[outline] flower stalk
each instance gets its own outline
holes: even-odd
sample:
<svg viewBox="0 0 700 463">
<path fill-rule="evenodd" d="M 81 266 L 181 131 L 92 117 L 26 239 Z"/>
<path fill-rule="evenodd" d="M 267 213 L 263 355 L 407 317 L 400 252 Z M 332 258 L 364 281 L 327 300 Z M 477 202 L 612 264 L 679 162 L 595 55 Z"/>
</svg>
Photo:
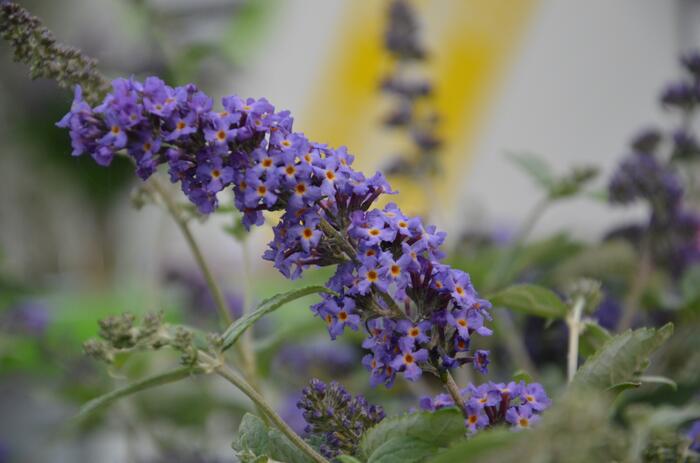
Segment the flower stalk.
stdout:
<svg viewBox="0 0 700 463">
<path fill-rule="evenodd" d="M 568 382 L 572 382 L 578 367 L 579 338 L 581 331 L 581 320 L 585 303 L 584 297 L 580 296 L 575 301 L 574 305 L 566 321 L 569 331 L 568 351 L 567 362 L 567 376 Z"/>
<path fill-rule="evenodd" d="M 328 461 L 307 443 L 297 434 L 285 422 L 254 388 L 240 376 L 223 362 L 212 357 L 205 353 L 200 351 L 199 356 L 204 361 L 205 365 L 215 373 L 232 384 L 242 392 L 254 403 L 258 410 L 262 411 L 277 428 L 297 447 L 312 460 L 317 463 L 328 463 Z"/>
</svg>

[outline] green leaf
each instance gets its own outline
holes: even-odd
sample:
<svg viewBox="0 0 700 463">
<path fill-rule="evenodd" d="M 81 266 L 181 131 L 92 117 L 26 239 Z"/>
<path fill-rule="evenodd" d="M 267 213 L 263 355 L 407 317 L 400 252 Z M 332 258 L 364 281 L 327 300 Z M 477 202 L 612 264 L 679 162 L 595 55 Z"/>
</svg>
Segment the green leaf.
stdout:
<svg viewBox="0 0 700 463">
<path fill-rule="evenodd" d="M 312 460 L 290 441 L 281 431 L 273 428 L 268 431 L 269 443 L 269 454 L 272 459 L 287 463 L 312 463 Z"/>
<path fill-rule="evenodd" d="M 528 314 L 545 318 L 565 318 L 568 312 L 567 307 L 555 293 L 548 289 L 540 286 L 529 284 L 517 284 L 509 287 L 489 297 L 488 298 L 494 306 L 500 306 Z"/>
<path fill-rule="evenodd" d="M 203 372 L 203 370 L 187 366 L 183 366 L 164 373 L 151 376 L 96 398 L 84 404 L 81 408 L 79 412 L 73 419 L 77 421 L 81 420 L 93 413 L 110 405 L 121 398 L 125 397 L 144 390 L 175 382 L 180 380 Z"/>
<path fill-rule="evenodd" d="M 592 356 L 583 364 L 577 372 L 572 383 L 573 387 L 588 387 L 602 390 L 631 384 L 639 381 L 639 376 L 649 365 L 649 356 L 663 344 L 673 334 L 673 325 L 670 323 L 658 329 L 652 328 L 642 328 L 634 331 L 630 330 L 611 338 Z"/>
<path fill-rule="evenodd" d="M 456 443 L 444 451 L 441 452 L 433 458 L 428 460 L 429 463 L 453 463 L 478 461 L 479 457 L 490 454 L 510 445 L 515 441 L 521 438 L 525 433 L 515 433 L 510 430 L 502 428 L 498 428 L 481 432 L 474 437 L 467 440 L 463 440 Z"/>
<path fill-rule="evenodd" d="M 664 376 L 652 375 L 643 375 L 638 378 L 644 384 L 661 384 L 666 385 L 670 387 L 674 390 L 678 390 L 678 384 L 673 380 L 669 378 Z"/>
<path fill-rule="evenodd" d="M 435 447 L 445 447 L 455 440 L 463 436 L 465 432 L 463 416 L 455 407 L 441 409 L 435 412 L 419 412 L 385 419 L 365 433 L 360 440 L 359 449 L 359 456 L 368 459 L 382 446 L 391 439 L 406 437 L 416 440 L 421 440 Z"/>
<path fill-rule="evenodd" d="M 549 164 L 540 157 L 535 155 L 522 153 L 520 154 L 511 153 L 507 154 L 507 158 L 528 175 L 545 191 L 549 191 L 555 184 L 555 176 Z"/>
<path fill-rule="evenodd" d="M 361 461 L 354 457 L 347 455 L 342 455 L 335 457 L 337 458 L 335 459 L 341 463 L 362 463 Z"/>
<path fill-rule="evenodd" d="M 240 318 L 231 324 L 222 335 L 223 345 L 223 350 L 230 348 L 247 329 L 263 316 L 275 310 L 292 301 L 311 294 L 320 293 L 337 294 L 333 291 L 321 286 L 311 286 L 300 289 L 294 290 L 276 295 L 261 302 L 254 311 Z"/>
<path fill-rule="evenodd" d="M 247 412 L 241 422 L 237 435 L 232 444 L 239 460 L 248 463 L 266 462 L 270 459 L 287 463 L 311 463 L 310 458 L 290 442 L 279 430 L 272 428 L 268 429 L 261 419 Z"/>
<path fill-rule="evenodd" d="M 601 326 L 593 319 L 587 319 L 582 322 L 582 331 L 580 335 L 580 341 L 579 352 L 584 358 L 594 354 L 597 351 L 608 341 L 612 338 L 612 336 L 607 329 Z"/>
<path fill-rule="evenodd" d="M 530 383 L 534 381 L 531 375 L 526 371 L 521 369 L 522 370 L 517 370 L 512 376 L 512 381 L 516 382 L 525 381 L 526 383 Z"/>
<path fill-rule="evenodd" d="M 434 444 L 408 436 L 402 436 L 393 438 L 385 442 L 374 451 L 366 463 L 416 463 L 422 461 L 427 457 L 436 453 L 439 448 Z"/>
<path fill-rule="evenodd" d="M 238 434 L 233 444 L 234 449 L 240 452 L 249 452 L 256 456 L 267 455 L 269 446 L 268 430 L 262 420 L 256 416 L 246 412 L 239 426 Z"/>
</svg>

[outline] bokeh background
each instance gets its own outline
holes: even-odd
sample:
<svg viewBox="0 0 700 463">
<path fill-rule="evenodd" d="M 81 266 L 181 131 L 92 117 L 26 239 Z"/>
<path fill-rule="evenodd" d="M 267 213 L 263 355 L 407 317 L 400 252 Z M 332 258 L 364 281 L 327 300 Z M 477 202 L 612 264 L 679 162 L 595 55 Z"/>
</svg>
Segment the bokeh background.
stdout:
<svg viewBox="0 0 700 463">
<path fill-rule="evenodd" d="M 133 207 L 137 181 L 126 161 L 103 170 L 87 158 L 71 158 L 68 135 L 53 125 L 68 110 L 71 96 L 48 81 L 28 81 L 26 67 L 12 62 L 8 46 L 0 41 L 0 326 L 0 462 L 232 461 L 228 445 L 246 401 L 219 381 L 195 380 L 119 404 L 110 413 L 78 426 L 65 423 L 83 401 L 174 359 L 165 354 L 108 370 L 81 355 L 81 343 L 96 333 L 98 318 L 123 311 L 165 310 L 167 319 L 215 329 L 215 311 L 188 250 L 170 218 L 155 206 Z M 562 231 L 581 241 L 597 242 L 608 229 L 644 214 L 644 210 L 612 208 L 596 197 L 625 150 L 631 136 L 647 125 L 676 123 L 657 108 L 661 85 L 678 74 L 678 54 L 700 45 L 700 2 L 693 0 L 438 0 L 416 0 L 421 36 L 429 55 L 421 71 L 435 86 L 431 103 L 440 115 L 439 171 L 430 188 L 409 178 L 391 178 L 400 193 L 395 199 L 407 211 L 424 216 L 449 233 L 449 248 L 458 250 L 463 237 L 476 233 L 507 241 L 514 234 L 542 193 L 508 158 L 507 153 L 537 153 L 557 171 L 584 164 L 598 166 L 602 173 L 590 193 L 550 208 L 531 233 L 534 239 Z M 61 41 L 74 45 L 100 60 L 100 69 L 109 76 L 160 75 L 172 85 L 193 81 L 211 95 L 265 96 L 277 107 L 291 110 L 300 129 L 312 139 L 350 148 L 362 170 L 369 172 L 385 167 L 408 143 L 406 137 L 380 124 L 390 104 L 378 84 L 394 63 L 382 45 L 388 1 L 322 0 L 39 0 L 20 2 L 43 19 Z M 357 393 L 367 388 L 365 371 L 353 368 L 361 356 L 356 338 L 337 342 L 331 350 L 322 326 L 302 303 L 264 321 L 255 333 L 261 366 L 269 381 L 263 387 L 292 422 L 296 394 L 311 375 L 342 376 Z M 236 241 L 226 230 L 232 220 L 224 215 L 194 225 L 194 232 L 235 310 L 291 285 L 259 258 L 272 233 L 263 227 Z M 376 390 L 368 392 L 399 411 L 431 386 L 402 384 L 390 396 Z M 326 273 L 317 271 L 306 279 L 321 282 Z"/>
</svg>

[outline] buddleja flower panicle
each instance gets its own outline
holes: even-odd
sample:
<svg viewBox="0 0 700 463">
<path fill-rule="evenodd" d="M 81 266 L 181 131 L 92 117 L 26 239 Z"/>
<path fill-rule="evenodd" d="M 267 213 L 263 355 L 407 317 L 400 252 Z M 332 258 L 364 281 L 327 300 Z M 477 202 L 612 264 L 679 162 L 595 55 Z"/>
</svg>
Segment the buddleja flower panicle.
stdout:
<svg viewBox="0 0 700 463">
<path fill-rule="evenodd" d="M 476 387 L 472 384 L 460 391 L 466 407 L 465 425 L 469 433 L 475 433 L 480 430 L 500 424 L 506 424 L 515 429 L 523 429 L 531 427 L 539 421 L 541 413 L 550 406 L 551 402 L 544 389 L 539 383 L 526 384 L 523 380 L 519 382 L 501 383 L 489 382 Z M 434 397 L 423 397 L 420 401 L 420 409 L 432 411 L 447 407 L 455 406 L 454 400 L 447 394 L 440 394 Z"/>
<path fill-rule="evenodd" d="M 340 384 L 334 381 L 328 384 L 314 378 L 302 392 L 302 397 L 297 404 L 307 424 L 305 432 L 312 436 L 319 436 L 323 442 L 319 450 L 328 458 L 333 458 L 342 453 L 350 455 L 355 454 L 361 437 L 366 430 L 378 423 L 386 416 L 382 407 L 369 404 L 362 394 L 354 397 Z"/>
<path fill-rule="evenodd" d="M 383 123 L 388 127 L 404 131 L 412 146 L 412 150 L 392 160 L 386 171 L 390 175 L 406 175 L 417 177 L 433 174 L 439 170 L 436 151 L 443 143 L 437 132 L 440 118 L 436 110 L 424 111 L 430 105 L 425 103 L 433 93 L 433 85 L 427 78 L 409 70 L 415 62 L 424 62 L 427 58 L 427 53 L 421 41 L 417 15 L 408 0 L 394 0 L 390 3 L 387 13 L 387 25 L 384 37 L 384 47 L 395 62 L 394 67 L 381 79 L 380 90 L 392 97 L 392 108 Z"/>
<path fill-rule="evenodd" d="M 312 306 L 312 311 L 326 322 L 333 340 L 347 329 L 367 328 L 369 336 L 363 345 L 372 352 L 364 358 L 373 384 L 392 384 L 398 372 L 413 381 L 425 371 L 436 372 L 471 362 L 478 371 L 486 372 L 488 352 L 469 353 L 472 336 L 492 334 L 483 324 L 488 317 L 489 302 L 479 297 L 466 273 L 443 264 L 441 246 L 447 234 L 422 223 L 420 218 L 406 216 L 393 202 L 380 209 L 372 206 L 382 195 L 395 193 L 380 172 L 369 178 L 352 168 L 354 157 L 344 148 L 335 149 L 309 140 L 301 133 L 293 132 L 293 121 L 288 111 L 277 112 L 266 99 L 222 98 L 223 110 L 214 110 L 212 100 L 192 84 L 174 88 L 151 76 L 142 83 L 133 79 L 115 79 L 112 92 L 95 108 L 84 102 L 78 86 L 72 109 L 57 125 L 70 129 L 74 156 L 90 154 L 99 165 L 109 165 L 116 154 L 124 151 L 135 161 L 137 173 L 145 181 L 162 164 L 167 164 L 171 181 L 180 183 L 183 192 L 202 214 L 212 213 L 218 206 L 217 192 L 233 187 L 236 208 L 242 212 L 245 227 L 263 224 L 263 211 L 284 211 L 274 230 L 274 239 L 263 256 L 288 278 L 298 278 L 309 266 L 338 266 L 327 286 L 339 296 L 324 295 L 321 303 Z"/>
<path fill-rule="evenodd" d="M 609 237 L 624 237 L 639 245 L 645 239 L 655 265 L 665 268 L 675 277 L 680 276 L 691 264 L 700 261 L 700 214 L 688 206 L 679 163 L 700 159 L 700 147 L 695 136 L 685 125 L 668 133 L 655 129 L 644 130 L 630 142 L 631 153 L 620 162 L 608 185 L 609 201 L 613 204 L 627 205 L 637 202 L 645 202 L 649 207 L 650 215 L 647 223 L 630 226 L 613 231 Z M 694 51 L 682 58 L 681 62 L 686 72 L 686 76 L 668 86 L 662 93 L 661 101 L 666 108 L 681 113 L 682 119 L 689 120 L 700 104 L 700 75 L 698 71 L 700 53 Z"/>
<path fill-rule="evenodd" d="M 97 61 L 84 55 L 79 49 L 57 43 L 51 31 L 44 27 L 39 19 L 14 2 L 0 1 L 0 36 L 9 42 L 14 52 L 14 60 L 30 65 L 30 75 L 32 79 L 47 78 L 56 81 L 62 88 L 70 88 L 77 84 L 82 85 L 84 95 L 87 101 L 94 103 L 100 100 L 107 92 L 109 88 L 109 82 L 97 69 Z"/>
</svg>

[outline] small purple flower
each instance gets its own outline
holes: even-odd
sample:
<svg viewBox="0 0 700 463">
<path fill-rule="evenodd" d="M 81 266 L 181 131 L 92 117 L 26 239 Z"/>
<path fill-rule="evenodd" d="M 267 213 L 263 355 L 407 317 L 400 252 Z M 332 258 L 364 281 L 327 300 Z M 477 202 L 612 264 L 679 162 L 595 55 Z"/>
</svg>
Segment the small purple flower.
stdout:
<svg viewBox="0 0 700 463">
<path fill-rule="evenodd" d="M 428 351 L 425 349 L 419 349 L 414 351 L 409 348 L 404 348 L 392 361 L 391 366 L 398 371 L 403 371 L 405 378 L 411 381 L 417 380 L 422 375 L 422 370 L 418 364 L 419 363 L 427 361 L 428 357 Z"/>
<path fill-rule="evenodd" d="M 403 335 L 402 339 L 409 341 L 407 345 L 413 348 L 416 344 L 427 343 L 430 339 L 428 335 L 432 323 L 425 321 L 415 324 L 407 320 L 400 320 L 395 328 Z"/>
<path fill-rule="evenodd" d="M 522 387 L 520 394 L 524 403 L 530 406 L 534 410 L 540 412 L 549 407 L 551 402 L 542 386 L 536 382 Z"/>
<path fill-rule="evenodd" d="M 364 295 L 368 293 L 373 286 L 382 291 L 386 291 L 387 287 L 387 282 L 384 275 L 378 265 L 376 258 L 367 258 L 362 261 L 362 264 L 358 271 L 359 281 L 356 288 L 359 294 Z"/>
<path fill-rule="evenodd" d="M 517 429 L 524 429 L 529 428 L 539 421 L 539 416 L 534 414 L 531 407 L 528 405 L 523 405 L 519 406 L 514 406 L 509 408 L 506 413 L 506 420 L 510 423 Z"/>
<path fill-rule="evenodd" d="M 467 409 L 467 416 L 465 419 L 465 425 L 467 429 L 470 433 L 474 433 L 478 430 L 483 428 L 489 425 L 489 419 L 485 412 L 483 407 L 474 407 L 468 404 Z"/>
<path fill-rule="evenodd" d="M 199 165 L 196 171 L 198 179 L 205 185 L 204 188 L 207 193 L 217 193 L 232 182 L 234 173 L 233 168 L 224 165 L 223 157 L 213 157 L 207 161 L 209 162 L 199 164 Z"/>
<path fill-rule="evenodd" d="M 488 371 L 488 364 L 490 363 L 489 358 L 489 351 L 485 350 L 475 350 L 473 360 L 473 365 L 476 370 L 482 374 L 486 374 Z"/>
</svg>

